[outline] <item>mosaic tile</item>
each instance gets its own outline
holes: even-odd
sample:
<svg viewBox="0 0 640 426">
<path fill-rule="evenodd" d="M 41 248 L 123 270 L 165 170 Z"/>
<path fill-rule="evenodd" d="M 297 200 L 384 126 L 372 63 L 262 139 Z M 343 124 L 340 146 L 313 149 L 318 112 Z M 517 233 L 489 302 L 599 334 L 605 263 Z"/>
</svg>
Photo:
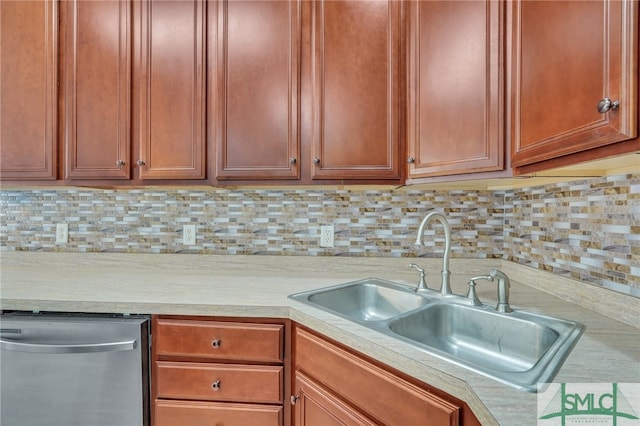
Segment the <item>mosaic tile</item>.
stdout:
<svg viewBox="0 0 640 426">
<path fill-rule="evenodd" d="M 123 190 L 83 188 L 0 190 L 0 250 L 157 253 L 249 254 L 327 256 L 440 257 L 444 242 L 442 228 L 437 224 L 425 232 L 425 247 L 414 247 L 415 234 L 423 217 L 431 211 L 440 211 L 449 218 L 453 234 L 452 257 L 471 258 L 502 258 L 636 296 L 640 295 L 640 175 L 630 174 L 509 190 L 491 191 L 429 191 L 405 188 L 399 190 L 317 189 L 176 189 L 152 188 Z M 335 248 L 319 248 L 319 227 L 325 223 L 335 226 Z M 195 223 L 198 235 L 195 246 L 182 246 L 181 230 L 184 223 Z M 69 244 L 55 244 L 55 223 L 69 223 Z"/>
</svg>

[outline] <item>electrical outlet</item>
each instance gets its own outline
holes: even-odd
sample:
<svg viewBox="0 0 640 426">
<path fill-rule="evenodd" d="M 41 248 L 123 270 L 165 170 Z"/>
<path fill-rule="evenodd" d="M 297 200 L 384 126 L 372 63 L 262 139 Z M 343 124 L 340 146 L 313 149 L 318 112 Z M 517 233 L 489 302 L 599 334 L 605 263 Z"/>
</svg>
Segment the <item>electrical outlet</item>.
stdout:
<svg viewBox="0 0 640 426">
<path fill-rule="evenodd" d="M 196 243 L 196 225 L 190 224 L 186 224 L 188 225 L 183 225 L 183 244 L 186 245 L 195 245 Z"/>
<path fill-rule="evenodd" d="M 334 226 L 330 225 L 324 225 L 320 227 L 320 247 L 334 247 Z"/>
<path fill-rule="evenodd" d="M 60 223 L 56 224 L 56 243 L 68 243 L 68 224 L 64 223 Z"/>
</svg>

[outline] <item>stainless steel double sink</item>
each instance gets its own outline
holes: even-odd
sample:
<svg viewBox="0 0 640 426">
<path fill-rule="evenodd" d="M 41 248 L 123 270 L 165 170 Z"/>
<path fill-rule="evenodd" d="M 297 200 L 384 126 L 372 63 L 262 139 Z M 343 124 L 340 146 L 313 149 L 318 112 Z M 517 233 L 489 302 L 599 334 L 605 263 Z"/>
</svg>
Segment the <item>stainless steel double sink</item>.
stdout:
<svg viewBox="0 0 640 426">
<path fill-rule="evenodd" d="M 501 313 L 488 305 L 471 306 L 463 296 L 443 296 L 434 291 L 415 292 L 412 287 L 376 278 L 369 278 L 363 280 L 291 295 L 290 298 L 335 314 L 408 343 L 430 354 L 522 390 L 536 393 L 539 383 L 551 382 L 586 328 L 580 323 L 515 309 L 510 313 Z"/>
</svg>

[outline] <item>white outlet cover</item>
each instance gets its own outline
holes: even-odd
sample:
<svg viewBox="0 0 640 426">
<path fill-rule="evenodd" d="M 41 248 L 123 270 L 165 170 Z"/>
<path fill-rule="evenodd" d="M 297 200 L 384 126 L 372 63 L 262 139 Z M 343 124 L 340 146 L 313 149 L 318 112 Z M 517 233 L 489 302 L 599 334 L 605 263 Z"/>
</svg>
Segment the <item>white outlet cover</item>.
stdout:
<svg viewBox="0 0 640 426">
<path fill-rule="evenodd" d="M 68 243 L 68 224 L 64 223 L 60 223 L 56 224 L 56 243 Z"/>
<path fill-rule="evenodd" d="M 196 243 L 196 225 L 190 224 L 183 226 L 183 244 L 186 245 L 195 245 Z"/>
<path fill-rule="evenodd" d="M 334 226 L 330 225 L 324 225 L 320 227 L 320 247 L 334 247 Z"/>
</svg>

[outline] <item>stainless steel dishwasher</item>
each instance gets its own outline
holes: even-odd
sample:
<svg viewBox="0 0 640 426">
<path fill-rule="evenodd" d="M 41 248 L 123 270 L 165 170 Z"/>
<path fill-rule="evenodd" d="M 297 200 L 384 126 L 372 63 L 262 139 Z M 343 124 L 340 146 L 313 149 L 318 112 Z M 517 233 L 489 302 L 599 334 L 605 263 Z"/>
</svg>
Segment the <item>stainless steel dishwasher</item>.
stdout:
<svg viewBox="0 0 640 426">
<path fill-rule="evenodd" d="M 149 319 L 145 316 L 118 316 L 29 314 L 15 313 L 3 313 L 0 319 L 0 425 L 8 426 L 148 426 L 149 422 Z"/>
</svg>

